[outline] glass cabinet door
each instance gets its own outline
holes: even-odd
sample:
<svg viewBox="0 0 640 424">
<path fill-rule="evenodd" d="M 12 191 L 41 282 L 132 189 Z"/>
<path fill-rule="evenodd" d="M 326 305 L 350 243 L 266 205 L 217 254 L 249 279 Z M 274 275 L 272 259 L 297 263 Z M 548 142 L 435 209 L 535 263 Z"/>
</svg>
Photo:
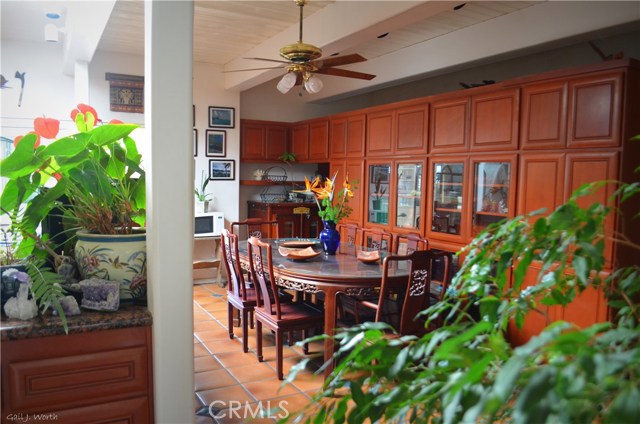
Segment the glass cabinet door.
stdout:
<svg viewBox="0 0 640 424">
<path fill-rule="evenodd" d="M 461 235 L 463 192 L 464 163 L 460 162 L 435 162 L 433 165 L 434 184 L 433 191 L 433 206 L 431 227 L 431 231 L 456 235 Z"/>
<path fill-rule="evenodd" d="M 412 229 L 420 229 L 420 219 L 421 203 L 420 199 L 422 187 L 422 163 L 402 163 L 397 165 L 396 213 L 396 220 L 395 225 L 398 227 Z"/>
<path fill-rule="evenodd" d="M 508 213 L 511 167 L 510 162 L 477 162 L 474 166 L 475 177 L 474 188 L 473 215 L 473 223 L 472 230 L 473 236 L 477 234 L 490 224 L 497 222 L 507 217 Z"/>
<path fill-rule="evenodd" d="M 369 193 L 368 204 L 368 222 L 380 224 L 388 224 L 389 200 L 389 187 L 391 167 L 389 164 L 371 164 L 369 168 L 368 195 Z"/>
</svg>

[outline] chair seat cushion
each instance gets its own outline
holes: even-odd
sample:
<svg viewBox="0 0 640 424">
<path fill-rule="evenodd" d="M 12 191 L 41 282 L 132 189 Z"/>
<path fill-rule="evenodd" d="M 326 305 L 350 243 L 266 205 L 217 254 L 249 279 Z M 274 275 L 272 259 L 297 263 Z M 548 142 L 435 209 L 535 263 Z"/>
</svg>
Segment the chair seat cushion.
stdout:
<svg viewBox="0 0 640 424">
<path fill-rule="evenodd" d="M 256 307 L 255 311 L 256 315 L 256 318 L 262 318 L 270 323 L 276 324 L 280 327 L 295 327 L 300 325 L 305 326 L 309 326 L 310 323 L 317 323 L 318 326 L 322 326 L 324 316 L 323 312 L 302 303 L 286 303 L 281 305 L 281 315 L 282 319 L 278 320 L 275 314 L 271 315 L 263 307 Z"/>
</svg>

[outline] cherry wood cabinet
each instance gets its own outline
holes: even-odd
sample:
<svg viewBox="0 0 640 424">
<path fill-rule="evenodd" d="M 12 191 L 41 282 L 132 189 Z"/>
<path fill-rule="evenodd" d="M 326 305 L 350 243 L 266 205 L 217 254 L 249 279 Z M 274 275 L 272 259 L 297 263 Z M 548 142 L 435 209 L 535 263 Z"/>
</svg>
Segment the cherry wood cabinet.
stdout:
<svg viewBox="0 0 640 424">
<path fill-rule="evenodd" d="M 241 120 L 241 147 L 240 149 L 242 161 L 262 162 L 277 161 L 279 156 L 288 150 L 288 139 L 289 125 L 284 123 L 280 123 L 265 121 Z"/>
<path fill-rule="evenodd" d="M 296 162 L 306 162 L 309 158 L 309 123 L 304 123 L 302 124 L 298 124 L 291 127 L 291 142 L 290 151 L 296 155 Z"/>
<path fill-rule="evenodd" d="M 565 153 L 523 153 L 519 158 L 517 214 L 522 215 L 545 208 L 545 215 L 549 214 L 564 201 L 565 164 Z"/>
<path fill-rule="evenodd" d="M 471 97 L 471 151 L 494 151 L 515 150 L 518 146 L 519 99 L 519 88 L 492 91 Z"/>
<path fill-rule="evenodd" d="M 312 162 L 329 162 L 329 123 L 328 119 L 324 119 L 317 121 L 309 122 L 309 145 L 308 149 L 309 153 L 309 160 Z"/>
<path fill-rule="evenodd" d="M 377 156 L 427 154 L 427 128 L 428 118 L 427 114 L 428 108 L 425 102 L 402 106 L 396 106 L 388 109 L 367 113 L 367 140 L 366 145 L 367 157 Z"/>
<path fill-rule="evenodd" d="M 11 416 L 18 415 L 49 414 L 49 422 L 85 423 L 123 422 L 144 424 L 153 422 L 152 368 L 151 349 L 151 326 L 140 326 L 79 333 L 12 340 L 2 340 L 2 423 L 13 423 Z"/>
<path fill-rule="evenodd" d="M 364 154 L 365 139 L 366 117 L 365 113 L 357 113 L 353 114 L 341 115 L 331 118 L 329 135 L 330 139 L 330 160 L 348 157 L 351 158 L 362 158 Z"/>
<path fill-rule="evenodd" d="M 467 96 L 458 98 L 435 100 L 431 103 L 430 132 L 430 153 L 458 153 L 468 151 L 469 146 L 470 108 L 470 98 Z"/>
<path fill-rule="evenodd" d="M 567 109 L 567 81 L 555 81 L 525 86 L 522 90 L 522 114 L 520 136 L 522 149 L 551 149 L 564 148 L 566 144 Z"/>
<path fill-rule="evenodd" d="M 278 222 L 278 234 L 272 234 L 272 229 L 263 237 L 272 238 L 290 238 L 294 237 L 313 238 L 317 237 L 322 227 L 321 221 L 318 216 L 318 207 L 313 203 L 276 203 L 248 201 L 248 218 L 260 218 L 264 220 L 273 220 Z"/>
<path fill-rule="evenodd" d="M 428 167 L 429 171 L 428 198 L 426 232 L 429 239 L 462 244 L 467 240 L 468 226 L 464 224 L 468 219 L 470 208 L 468 198 L 469 181 L 468 156 L 449 156 L 440 158 L 430 158 Z"/>
<path fill-rule="evenodd" d="M 620 117 L 622 77 L 621 72 L 611 74 L 601 74 L 575 79 L 569 81 L 569 114 L 567 147 L 571 148 L 590 147 L 614 147 L 620 145 Z"/>
</svg>

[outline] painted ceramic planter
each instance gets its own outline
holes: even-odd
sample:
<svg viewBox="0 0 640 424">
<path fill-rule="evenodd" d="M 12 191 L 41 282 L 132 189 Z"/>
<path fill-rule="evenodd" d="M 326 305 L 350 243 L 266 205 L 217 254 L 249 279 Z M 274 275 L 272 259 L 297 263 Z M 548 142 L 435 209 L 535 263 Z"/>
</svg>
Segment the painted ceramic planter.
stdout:
<svg viewBox="0 0 640 424">
<path fill-rule="evenodd" d="M 93 277 L 120 282 L 120 299 L 125 300 L 129 299 L 146 302 L 146 234 L 114 235 L 91 234 L 84 231 L 78 231 L 75 256 L 82 279 L 87 279 Z"/>
</svg>

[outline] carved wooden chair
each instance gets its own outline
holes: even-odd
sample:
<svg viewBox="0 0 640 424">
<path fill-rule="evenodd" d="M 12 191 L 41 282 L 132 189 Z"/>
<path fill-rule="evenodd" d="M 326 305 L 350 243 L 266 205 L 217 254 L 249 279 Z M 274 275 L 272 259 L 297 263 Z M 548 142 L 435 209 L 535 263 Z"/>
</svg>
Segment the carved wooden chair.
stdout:
<svg viewBox="0 0 640 424">
<path fill-rule="evenodd" d="M 276 366 L 278 379 L 283 380 L 283 338 L 285 333 L 289 334 L 294 331 L 301 330 L 303 339 L 307 337 L 309 329 L 315 329 L 324 319 L 322 312 L 302 302 L 290 303 L 282 303 L 277 295 L 270 299 L 269 292 L 278 293 L 273 271 L 272 252 L 271 244 L 263 242 L 255 237 L 248 239 L 248 250 L 251 273 L 258 288 L 257 304 L 254 311 L 256 322 L 257 344 L 257 354 L 259 362 L 263 362 L 262 335 L 262 326 L 264 325 L 275 333 L 276 355 Z M 303 348 L 304 354 L 308 353 L 308 345 L 304 344 Z"/>
<path fill-rule="evenodd" d="M 249 239 L 251 237 L 256 237 L 260 239 L 270 237 L 277 238 L 279 233 L 278 222 L 274 220 L 264 220 L 260 218 L 249 218 L 242 221 L 232 222 L 230 226 L 230 232 L 239 236 L 240 241 L 241 240 Z"/>
<path fill-rule="evenodd" d="M 361 246 L 371 248 L 377 250 L 381 252 L 393 252 L 393 234 L 387 231 L 383 230 L 368 228 L 363 228 L 361 232 Z"/>
<path fill-rule="evenodd" d="M 429 250 L 429 244 L 428 240 L 424 238 L 420 235 L 416 233 L 405 233 L 403 234 L 397 234 L 395 239 L 394 246 L 395 250 L 394 251 L 395 254 L 405 255 L 410 254 L 417 250 Z"/>
</svg>

